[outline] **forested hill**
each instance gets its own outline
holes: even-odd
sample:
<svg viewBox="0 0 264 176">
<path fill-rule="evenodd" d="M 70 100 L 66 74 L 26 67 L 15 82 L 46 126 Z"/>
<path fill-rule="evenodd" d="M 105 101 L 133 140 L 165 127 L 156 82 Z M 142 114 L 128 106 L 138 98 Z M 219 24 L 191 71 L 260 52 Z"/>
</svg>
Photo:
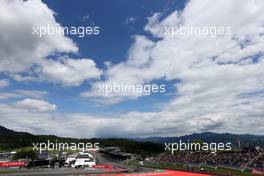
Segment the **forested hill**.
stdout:
<svg viewBox="0 0 264 176">
<path fill-rule="evenodd" d="M 163 148 L 162 144 L 153 143 L 153 142 L 138 141 L 120 138 L 100 138 L 82 139 L 70 138 L 60 137 L 53 135 L 34 135 L 29 133 L 23 132 L 19 132 L 13 131 L 4 127 L 0 126 L 0 150 L 13 150 L 18 148 L 27 147 L 31 146 L 33 149 L 33 143 L 38 143 L 42 142 L 47 143 L 48 139 L 50 142 L 65 143 L 90 143 L 88 142 L 95 143 L 99 143 L 101 148 L 102 147 L 115 146 L 120 147 L 121 150 L 127 152 L 132 153 L 136 153 L 144 155 L 154 154 L 163 152 Z"/>
</svg>

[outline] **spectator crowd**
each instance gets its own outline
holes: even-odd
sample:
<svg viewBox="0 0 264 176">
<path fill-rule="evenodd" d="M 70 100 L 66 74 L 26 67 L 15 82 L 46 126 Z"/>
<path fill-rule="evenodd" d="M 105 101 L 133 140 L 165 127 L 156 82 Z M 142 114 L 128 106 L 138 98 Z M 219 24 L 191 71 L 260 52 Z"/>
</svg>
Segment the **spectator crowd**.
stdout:
<svg viewBox="0 0 264 176">
<path fill-rule="evenodd" d="M 223 166 L 240 168 L 241 167 L 262 168 L 263 170 L 264 166 L 264 152 L 260 150 L 247 150 L 243 151 L 232 151 L 218 152 L 213 154 L 210 152 L 199 151 L 191 152 L 190 151 L 186 152 L 178 152 L 173 154 L 164 153 L 160 155 L 156 158 L 156 162 L 167 163 L 179 163 L 200 164 L 204 164 L 214 166 Z"/>
</svg>

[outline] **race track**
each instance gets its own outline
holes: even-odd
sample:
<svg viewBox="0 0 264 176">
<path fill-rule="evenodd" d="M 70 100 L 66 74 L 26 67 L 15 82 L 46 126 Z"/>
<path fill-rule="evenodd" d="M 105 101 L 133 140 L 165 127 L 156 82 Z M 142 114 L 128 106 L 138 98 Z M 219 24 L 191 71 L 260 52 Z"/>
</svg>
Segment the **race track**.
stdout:
<svg viewBox="0 0 264 176">
<path fill-rule="evenodd" d="M 96 169 L 92 168 L 86 169 L 63 168 L 60 168 L 54 169 L 47 168 L 45 169 L 27 169 L 13 170 L 9 170 L 9 174 L 6 169 L 6 173 L 0 172 L 0 176 L 78 176 L 87 176 L 91 175 L 104 176 L 110 175 L 115 176 L 209 176 L 209 175 L 194 173 L 178 171 L 168 170 L 148 169 L 140 168 L 140 169 L 133 172 L 130 170 L 125 170 L 105 169 Z"/>
</svg>

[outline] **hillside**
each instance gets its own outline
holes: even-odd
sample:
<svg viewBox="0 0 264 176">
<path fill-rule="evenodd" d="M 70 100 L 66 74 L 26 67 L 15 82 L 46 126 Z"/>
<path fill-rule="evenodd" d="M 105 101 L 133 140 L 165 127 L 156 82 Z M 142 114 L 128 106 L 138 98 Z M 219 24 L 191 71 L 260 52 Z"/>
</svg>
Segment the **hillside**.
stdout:
<svg viewBox="0 0 264 176">
<path fill-rule="evenodd" d="M 136 153 L 144 155 L 159 153 L 163 151 L 163 148 L 161 144 L 154 143 L 146 141 L 136 141 L 127 139 L 115 138 L 106 138 L 108 139 L 100 138 L 82 139 L 70 138 L 60 137 L 53 135 L 34 135 L 29 133 L 13 131 L 4 127 L 0 126 L 0 149 L 3 150 L 10 150 L 18 148 L 27 147 L 33 147 L 33 143 L 38 143 L 42 142 L 47 143 L 48 139 L 50 142 L 73 143 L 71 142 L 78 143 L 99 143 L 101 147 L 116 146 L 120 147 L 120 149 L 126 152 L 132 153 Z"/>
<path fill-rule="evenodd" d="M 14 134 L 15 132 L 15 131 L 8 129 L 2 126 L 0 126 L 0 135 L 5 134 Z"/>
</svg>

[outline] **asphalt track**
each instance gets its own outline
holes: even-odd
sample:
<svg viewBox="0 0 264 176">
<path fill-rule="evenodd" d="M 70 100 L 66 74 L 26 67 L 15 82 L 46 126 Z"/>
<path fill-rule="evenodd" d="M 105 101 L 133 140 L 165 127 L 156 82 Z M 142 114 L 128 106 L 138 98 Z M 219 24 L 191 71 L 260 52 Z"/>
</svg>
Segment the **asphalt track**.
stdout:
<svg viewBox="0 0 264 176">
<path fill-rule="evenodd" d="M 73 168 L 41 168 L 25 169 L 27 168 L 19 169 L 11 169 L 13 168 L 0 169 L 0 175 L 3 176 L 91 176 L 89 175 L 104 176 L 110 175 L 113 176 L 208 176 L 210 175 L 195 173 L 178 171 L 168 170 L 154 169 L 150 168 L 142 167 L 129 166 L 114 162 L 101 158 L 100 160 L 100 164 L 96 165 L 96 167 L 94 168 L 77 169 Z"/>
</svg>

